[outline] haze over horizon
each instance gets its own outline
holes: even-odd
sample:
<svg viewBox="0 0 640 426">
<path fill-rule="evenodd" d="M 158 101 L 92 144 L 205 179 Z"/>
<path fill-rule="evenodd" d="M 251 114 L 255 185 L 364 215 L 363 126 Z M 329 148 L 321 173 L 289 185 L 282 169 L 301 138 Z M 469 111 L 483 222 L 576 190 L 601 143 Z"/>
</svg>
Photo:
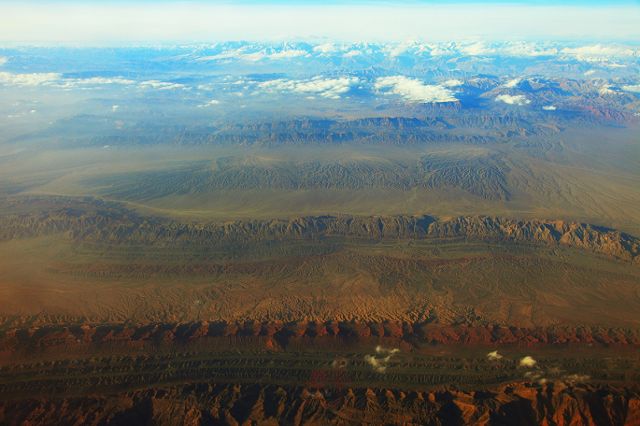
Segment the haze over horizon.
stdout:
<svg viewBox="0 0 640 426">
<path fill-rule="evenodd" d="M 37 2 L 0 2 L 0 43 L 91 45 L 116 45 L 130 42 L 149 43 L 175 43 L 238 40 L 261 41 L 292 40 L 393 41 L 416 39 L 437 41 L 468 38 L 497 39 L 566 39 L 631 40 L 640 38 L 640 8 L 638 2 L 567 1 L 558 3 L 543 1 L 479 2 L 475 1 L 459 2 L 442 1 L 430 2 L 373 2 L 335 1 L 331 3 L 282 1 L 224 2 L 193 1 L 189 2 L 164 1 L 152 4 L 146 1 L 124 2 L 81 2 L 67 1 Z"/>
</svg>

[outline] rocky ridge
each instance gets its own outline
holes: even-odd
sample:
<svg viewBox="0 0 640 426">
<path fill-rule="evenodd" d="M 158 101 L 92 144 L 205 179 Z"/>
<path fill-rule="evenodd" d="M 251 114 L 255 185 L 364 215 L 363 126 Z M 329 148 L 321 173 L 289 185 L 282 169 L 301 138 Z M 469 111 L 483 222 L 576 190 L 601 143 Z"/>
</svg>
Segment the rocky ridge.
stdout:
<svg viewBox="0 0 640 426">
<path fill-rule="evenodd" d="M 329 388 L 317 387 L 312 383 L 302 386 L 217 384 L 204 382 L 184 385 L 142 389 L 115 394 L 74 397 L 31 398 L 20 400 L 7 400 L 0 402 L 0 423 L 9 425 L 30 424 L 55 425 L 59 424 L 114 425 L 138 424 L 177 425 L 205 425 L 210 424 L 233 425 L 332 425 L 364 424 L 369 425 L 394 424 L 449 425 L 473 424 L 478 425 L 636 425 L 640 423 L 640 396 L 637 389 L 593 385 L 554 383 L 539 386 L 528 383 L 510 383 L 497 388 L 468 391 L 449 389 L 404 392 L 396 389 L 378 388 Z"/>
<path fill-rule="evenodd" d="M 640 240 L 628 234 L 607 228 L 587 224 L 557 220 L 520 220 L 509 218 L 485 216 L 465 216 L 442 220 L 431 216 L 308 216 L 289 219 L 233 221 L 222 223 L 184 223 L 156 217 L 144 217 L 117 204 L 89 199 L 84 202 L 63 201 L 63 205 L 33 213 L 7 214 L 0 216 L 0 241 L 62 233 L 73 239 L 114 243 L 177 244 L 209 246 L 229 244 L 242 244 L 263 241 L 309 240 L 336 237 L 374 240 L 391 239 L 419 240 L 424 239 L 459 239 L 497 241 L 569 246 L 594 252 L 637 263 L 640 258 Z"/>
</svg>

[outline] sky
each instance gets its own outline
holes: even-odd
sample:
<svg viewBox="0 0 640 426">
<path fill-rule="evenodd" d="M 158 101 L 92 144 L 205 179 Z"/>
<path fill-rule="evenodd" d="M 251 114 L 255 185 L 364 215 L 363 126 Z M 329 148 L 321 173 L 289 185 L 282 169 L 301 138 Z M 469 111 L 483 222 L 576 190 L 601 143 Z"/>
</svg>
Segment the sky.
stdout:
<svg viewBox="0 0 640 426">
<path fill-rule="evenodd" d="M 383 1 L 354 1 L 306 2 L 287 0 L 268 1 L 248 0 L 234 2 L 146 0 L 78 1 L 0 1 L 0 43 L 95 45 L 116 45 L 134 42 L 159 43 L 208 42 L 234 40 L 267 41 L 291 40 L 398 41 L 410 39 L 439 41 L 478 38 L 493 40 L 528 39 L 573 39 L 640 41 L 640 1 L 574 1 L 554 2 L 543 0 L 524 1 L 520 0 L 485 2 L 469 0 L 465 2 L 416 0 L 399 2 Z"/>
</svg>

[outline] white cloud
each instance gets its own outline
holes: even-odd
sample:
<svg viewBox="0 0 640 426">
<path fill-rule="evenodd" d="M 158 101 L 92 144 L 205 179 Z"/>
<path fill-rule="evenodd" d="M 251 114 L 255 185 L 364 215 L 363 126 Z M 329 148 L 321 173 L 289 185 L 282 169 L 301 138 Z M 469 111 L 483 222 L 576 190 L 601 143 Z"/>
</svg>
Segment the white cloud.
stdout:
<svg viewBox="0 0 640 426">
<path fill-rule="evenodd" d="M 575 385 L 575 384 L 579 383 L 583 383 L 588 381 L 592 378 L 588 375 L 574 374 L 570 374 L 568 375 L 564 375 L 562 379 L 569 384 Z"/>
<path fill-rule="evenodd" d="M 558 49 L 554 47 L 548 47 L 534 43 L 528 42 L 510 42 L 499 51 L 500 54 L 512 56 L 527 57 L 550 56 L 554 56 L 558 54 Z"/>
<path fill-rule="evenodd" d="M 244 48 L 240 48 L 242 49 L 228 50 L 218 54 L 200 57 L 195 59 L 197 61 L 213 61 L 235 59 L 242 59 L 247 54 Z"/>
<path fill-rule="evenodd" d="M 520 360 L 519 365 L 522 367 L 530 368 L 535 366 L 537 363 L 537 361 L 533 358 L 530 356 L 525 356 Z"/>
<path fill-rule="evenodd" d="M 65 88 L 86 87 L 92 87 L 104 85 L 130 85 L 135 84 L 135 81 L 127 79 L 120 77 L 111 77 L 107 78 L 103 77 L 91 77 L 89 78 L 68 78 L 62 79 L 54 84 L 57 87 Z"/>
<path fill-rule="evenodd" d="M 612 95 L 617 95 L 622 93 L 618 89 L 611 85 L 602 85 L 604 86 L 600 87 L 598 91 L 599 95 L 603 96 Z"/>
<path fill-rule="evenodd" d="M 365 355 L 364 359 L 368 364 L 372 366 L 375 371 L 381 373 L 385 372 L 386 368 L 386 364 L 385 366 L 382 361 L 371 355 Z"/>
<path fill-rule="evenodd" d="M 497 350 L 490 352 L 486 355 L 488 360 L 492 361 L 496 361 L 501 359 L 504 357 L 500 354 L 499 354 Z"/>
<path fill-rule="evenodd" d="M 338 50 L 336 46 L 332 43 L 326 43 L 314 46 L 313 51 L 320 54 L 325 55 L 331 53 L 332 53 Z"/>
<path fill-rule="evenodd" d="M 165 82 L 157 80 L 146 80 L 148 81 L 143 81 L 139 83 L 139 87 L 144 89 L 167 90 L 183 89 L 185 86 L 181 84 L 177 83 Z"/>
<path fill-rule="evenodd" d="M 394 58 L 404 53 L 417 46 L 416 42 L 411 40 L 407 40 L 400 43 L 394 43 L 385 45 L 383 50 L 386 51 L 389 57 Z"/>
<path fill-rule="evenodd" d="M 247 48 L 243 47 L 243 48 L 232 50 L 228 50 L 218 54 L 198 58 L 197 61 L 209 61 L 232 60 L 239 60 L 251 62 L 256 62 L 264 60 L 279 60 L 305 56 L 309 56 L 308 51 L 297 49 L 286 49 L 269 53 L 266 49 L 251 52 L 247 52 Z"/>
<path fill-rule="evenodd" d="M 503 102 L 510 105 L 514 105 L 523 106 L 532 102 L 523 95 L 513 95 L 503 94 L 496 97 L 495 101 L 499 102 Z"/>
<path fill-rule="evenodd" d="M 316 94 L 323 97 L 331 99 L 339 99 L 345 93 L 349 91 L 352 86 L 359 83 L 359 78 L 353 77 L 327 78 L 318 77 L 308 80 L 294 80 L 280 79 L 263 82 L 258 84 L 258 88 L 270 92 L 282 91 L 283 92 L 292 92 L 304 94 Z"/>
<path fill-rule="evenodd" d="M 463 85 L 464 83 L 463 81 L 456 79 L 451 79 L 442 83 L 442 86 L 447 87 L 457 87 Z"/>
<path fill-rule="evenodd" d="M 111 110 L 112 108 L 112 112 L 115 112 L 119 109 L 119 105 L 112 105 Z"/>
<path fill-rule="evenodd" d="M 71 79 L 67 80 L 79 85 L 109 85 L 114 84 L 127 85 L 134 84 L 135 81 L 119 77 L 110 78 L 100 77 L 90 77 L 92 78 L 78 79 Z"/>
<path fill-rule="evenodd" d="M 457 51 L 455 48 L 455 43 L 448 43 L 444 45 L 442 44 L 429 44 L 424 46 L 425 50 L 428 51 L 431 56 L 444 56 L 449 55 L 451 56 L 457 53 Z"/>
<path fill-rule="evenodd" d="M 489 43 L 484 41 L 462 42 L 449 41 L 444 43 L 431 43 L 421 45 L 416 51 L 420 53 L 427 52 L 432 56 L 454 56 L 458 55 L 477 56 L 492 56 L 497 55 L 515 57 L 527 57 L 554 56 L 558 54 L 559 49 L 545 43 L 523 42 L 511 42 Z"/>
<path fill-rule="evenodd" d="M 554 111 L 558 108 L 557 107 L 553 105 L 549 105 L 547 106 L 543 106 L 542 109 L 546 111 Z"/>
<path fill-rule="evenodd" d="M 385 372 L 388 364 L 391 359 L 395 354 L 399 352 L 398 348 L 389 349 L 381 346 L 376 346 L 375 351 L 377 355 L 365 355 L 364 359 L 376 372 L 381 373 Z"/>
<path fill-rule="evenodd" d="M 585 71 L 584 74 L 586 76 L 590 76 L 596 73 L 596 70 L 590 69 L 592 70 Z"/>
<path fill-rule="evenodd" d="M 613 58 L 629 57 L 640 56 L 640 50 L 622 46 L 596 44 L 574 48 L 566 48 L 562 49 L 562 53 L 575 58 L 576 59 L 587 62 L 605 62 Z"/>
<path fill-rule="evenodd" d="M 213 99 L 201 105 L 198 105 L 199 108 L 204 108 L 218 105 L 219 103 L 220 105 L 220 101 L 215 99 Z"/>
<path fill-rule="evenodd" d="M 521 82 L 521 78 L 517 78 L 510 80 L 501 86 L 503 87 L 508 88 L 515 88 Z"/>
<path fill-rule="evenodd" d="M 362 53 L 360 50 L 351 50 L 343 54 L 343 57 L 348 58 L 355 57 L 363 54 Z"/>
<path fill-rule="evenodd" d="M 605 62 L 607 63 L 602 63 L 601 65 L 607 68 L 614 69 L 621 68 L 625 68 L 628 66 L 624 64 L 615 63 L 611 63 Z"/>
<path fill-rule="evenodd" d="M 640 84 L 635 84 L 637 85 L 626 85 L 622 86 L 622 89 L 625 91 L 636 93 L 640 93 Z"/>
<path fill-rule="evenodd" d="M 63 78 L 61 74 L 57 73 L 26 73 L 20 74 L 4 72 L 0 72 L 0 84 L 19 86 L 49 86 L 61 88 L 89 87 L 94 86 L 118 84 L 121 85 L 130 85 L 135 83 L 135 81 L 118 77 L 111 77 L 107 78 L 103 77 L 77 78 Z"/>
<path fill-rule="evenodd" d="M 488 47 L 482 42 L 477 42 L 461 46 L 460 45 L 459 51 L 464 54 L 472 56 L 488 55 L 494 54 L 498 51 L 494 48 Z"/>
<path fill-rule="evenodd" d="M 275 60 L 278 59 L 286 59 L 303 56 L 308 56 L 307 52 L 303 50 L 282 50 L 284 51 L 276 52 L 266 56 L 267 59 Z"/>
<path fill-rule="evenodd" d="M 374 86 L 376 90 L 386 93 L 396 94 L 402 96 L 405 100 L 414 102 L 429 103 L 454 102 L 457 101 L 453 93 L 449 88 L 438 85 L 425 85 L 422 81 L 404 76 L 391 76 L 389 77 L 382 77 L 377 79 Z"/>
<path fill-rule="evenodd" d="M 60 80 L 61 78 L 61 74 L 55 73 L 33 73 L 17 74 L 5 72 L 0 72 L 0 84 L 19 86 L 36 86 L 50 84 Z"/>
<path fill-rule="evenodd" d="M 0 66 L 4 65 L 8 60 L 8 58 L 1 56 L 0 57 Z"/>
</svg>

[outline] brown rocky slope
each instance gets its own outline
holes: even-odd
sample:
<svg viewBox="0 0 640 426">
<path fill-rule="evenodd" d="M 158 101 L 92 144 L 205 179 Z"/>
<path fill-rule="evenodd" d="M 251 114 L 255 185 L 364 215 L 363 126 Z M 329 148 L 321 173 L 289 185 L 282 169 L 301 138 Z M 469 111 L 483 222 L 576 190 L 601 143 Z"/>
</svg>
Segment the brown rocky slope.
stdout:
<svg viewBox="0 0 640 426">
<path fill-rule="evenodd" d="M 360 388 L 323 389 L 310 386 L 291 387 L 272 385 L 229 385 L 206 383 L 143 389 L 105 396 L 36 398 L 0 401 L 0 423 L 8 425 L 32 424 L 55 425 L 119 425 L 142 424 L 171 425 L 353 425 L 357 424 L 368 425 L 460 425 L 464 424 L 485 425 L 640 425 L 640 396 L 637 389 L 558 383 L 537 386 L 525 383 L 512 383 L 497 388 L 477 391 L 441 390 L 404 392 L 392 389 Z"/>
</svg>

